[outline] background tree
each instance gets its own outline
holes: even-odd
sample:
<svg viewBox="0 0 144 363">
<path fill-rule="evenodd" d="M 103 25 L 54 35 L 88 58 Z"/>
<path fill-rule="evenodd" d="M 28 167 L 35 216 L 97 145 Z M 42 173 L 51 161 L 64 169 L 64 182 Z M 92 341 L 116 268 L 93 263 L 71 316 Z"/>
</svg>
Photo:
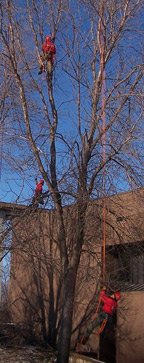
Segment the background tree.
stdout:
<svg viewBox="0 0 144 363">
<path fill-rule="evenodd" d="M 2 170 L 9 167 L 16 179 L 17 172 L 21 179 L 14 191 L 17 195 L 17 201 L 22 201 L 23 197 L 24 184 L 31 181 L 37 173 L 42 176 L 50 194 L 49 207 L 55 207 L 57 226 L 57 244 L 60 255 L 60 273 L 62 284 L 62 298 L 63 304 L 59 328 L 58 361 L 63 363 L 68 361 L 72 323 L 72 318 L 77 274 L 84 242 L 86 216 L 90 199 L 100 197 L 130 187 L 139 187 L 143 185 L 143 123 L 142 86 L 143 76 L 142 15 L 143 6 L 141 0 L 113 1 L 96 1 L 90 0 L 74 2 L 64 1 L 30 1 L 2 0 L 1 5 L 1 70 L 6 91 L 4 96 L 6 115 L 4 124 L 1 130 L 4 148 L 2 157 L 6 160 Z M 49 32 L 55 40 L 57 52 L 56 60 L 53 71 L 53 80 L 47 70 L 42 77 L 38 76 L 38 60 L 40 56 L 42 43 Z M 70 222 L 75 224 L 75 237 L 69 251 L 70 236 L 66 234 L 63 206 L 75 203 L 74 219 Z M 102 121 L 105 112 L 105 128 Z M 103 148 L 105 148 L 105 157 L 103 158 Z M 103 186 L 103 176 L 105 176 L 105 183 Z M 102 92 L 104 97 L 102 107 Z M 25 196 L 29 200 L 30 194 Z"/>
</svg>

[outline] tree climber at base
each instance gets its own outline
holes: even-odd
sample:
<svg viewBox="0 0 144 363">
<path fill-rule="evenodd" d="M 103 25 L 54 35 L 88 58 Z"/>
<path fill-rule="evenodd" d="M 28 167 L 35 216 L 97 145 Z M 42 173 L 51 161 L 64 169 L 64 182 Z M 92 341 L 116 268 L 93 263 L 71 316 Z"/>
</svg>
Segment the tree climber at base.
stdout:
<svg viewBox="0 0 144 363">
<path fill-rule="evenodd" d="M 45 39 L 45 41 L 42 47 L 43 55 L 44 56 L 41 56 L 39 60 L 40 70 L 38 73 L 39 75 L 45 71 L 44 62 L 47 61 L 48 61 L 48 70 L 51 75 L 52 71 L 52 63 L 54 62 L 55 58 L 56 49 L 54 44 L 53 44 L 52 40 L 50 36 L 47 36 Z"/>
<path fill-rule="evenodd" d="M 102 324 L 105 318 L 106 322 L 106 325 L 110 324 L 112 320 L 112 317 L 117 308 L 117 301 L 120 300 L 121 296 L 119 292 L 117 292 L 113 293 L 109 298 L 106 294 L 106 290 L 105 285 L 102 289 L 101 294 L 101 300 L 103 303 L 102 311 L 101 312 L 89 325 L 85 333 L 84 334 L 82 341 L 82 344 L 85 345 L 85 344 L 92 332 L 97 326 Z"/>
<path fill-rule="evenodd" d="M 38 184 L 37 179 L 36 177 L 35 179 L 36 185 L 35 194 L 33 198 L 33 199 L 32 203 L 35 204 L 39 205 L 37 204 L 41 203 L 39 204 L 44 204 L 44 202 L 42 196 L 42 187 L 44 183 L 44 180 L 42 179 L 41 178 Z"/>
</svg>

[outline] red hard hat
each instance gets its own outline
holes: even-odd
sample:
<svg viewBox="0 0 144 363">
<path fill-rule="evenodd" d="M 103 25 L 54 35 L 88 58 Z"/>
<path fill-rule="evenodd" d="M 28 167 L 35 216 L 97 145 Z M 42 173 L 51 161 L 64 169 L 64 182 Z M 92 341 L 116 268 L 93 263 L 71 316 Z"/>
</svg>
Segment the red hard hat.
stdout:
<svg viewBox="0 0 144 363">
<path fill-rule="evenodd" d="M 44 180 L 42 179 L 40 179 L 39 184 L 43 184 L 42 185 L 44 184 Z"/>
<path fill-rule="evenodd" d="M 51 41 L 51 37 L 49 36 L 48 35 L 45 39 L 46 42 Z"/>
<path fill-rule="evenodd" d="M 121 296 L 119 292 L 115 292 L 117 293 L 114 293 L 116 300 L 120 300 L 121 298 Z"/>
</svg>

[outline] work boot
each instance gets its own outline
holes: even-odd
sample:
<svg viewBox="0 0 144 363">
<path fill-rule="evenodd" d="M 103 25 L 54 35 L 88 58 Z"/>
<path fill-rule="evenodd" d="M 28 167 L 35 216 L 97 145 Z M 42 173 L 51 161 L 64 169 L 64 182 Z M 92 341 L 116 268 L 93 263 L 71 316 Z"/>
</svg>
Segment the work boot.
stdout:
<svg viewBox="0 0 144 363">
<path fill-rule="evenodd" d="M 41 204 L 44 205 L 44 201 L 42 200 L 38 202 Z"/>
<path fill-rule="evenodd" d="M 83 345 L 85 345 L 87 341 L 87 339 L 88 338 L 84 337 L 81 343 Z"/>
<path fill-rule="evenodd" d="M 38 75 L 42 74 L 43 72 L 43 67 L 41 65 L 40 70 L 38 73 Z"/>
<path fill-rule="evenodd" d="M 84 336 L 82 337 L 81 337 L 80 341 L 79 339 L 80 344 L 85 345 L 88 339 L 88 337 Z"/>
</svg>

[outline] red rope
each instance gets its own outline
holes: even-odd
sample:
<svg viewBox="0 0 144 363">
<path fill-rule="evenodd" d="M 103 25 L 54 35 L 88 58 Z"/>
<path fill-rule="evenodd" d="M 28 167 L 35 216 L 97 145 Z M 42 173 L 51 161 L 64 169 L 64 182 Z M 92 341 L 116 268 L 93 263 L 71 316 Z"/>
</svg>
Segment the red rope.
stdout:
<svg viewBox="0 0 144 363">
<path fill-rule="evenodd" d="M 1 182 L 2 168 L 2 162 L 3 148 L 3 142 L 4 138 L 3 129 L 3 124 L 1 127 L 1 143 L 0 158 L 0 182 Z"/>
<path fill-rule="evenodd" d="M 102 140 L 103 150 L 103 197 L 103 284 L 105 281 L 106 269 L 106 265 L 105 261 L 106 257 L 106 192 L 105 188 L 106 180 L 106 172 L 105 168 L 106 156 L 105 148 L 106 138 L 105 117 L 105 80 L 104 59 L 104 40 L 102 30 L 103 30 L 102 21 L 103 10 L 104 4 L 104 0 L 102 0 L 101 3 L 101 15 L 99 20 L 98 31 L 98 40 L 100 55 L 101 78 L 102 84 L 102 128 L 103 136 Z M 92 318 L 92 321 L 94 321 L 97 315 L 100 305 L 101 301 L 101 297 L 100 297 L 96 311 Z M 96 334 L 100 334 L 103 330 L 106 324 L 106 320 L 105 318 L 99 330 Z"/>
<path fill-rule="evenodd" d="M 105 282 L 105 264 L 106 252 L 105 254 L 106 246 L 106 192 L 105 188 L 106 180 L 106 172 L 105 168 L 106 158 L 105 146 L 106 142 L 106 136 L 105 117 L 105 78 L 104 59 L 104 42 L 103 27 L 102 20 L 104 8 L 104 0 L 101 1 L 101 6 L 100 17 L 98 27 L 98 42 L 100 54 L 100 62 L 101 72 L 102 92 L 102 132 L 103 138 L 102 136 L 103 156 L 103 282 Z"/>
<path fill-rule="evenodd" d="M 0 181 L 1 183 L 2 169 L 2 164 L 3 150 L 4 134 L 4 120 L 2 120 L 1 125 L 0 132 L 1 130 L 1 139 L 0 154 Z M 4 94 L 7 86 L 6 66 L 5 61 L 5 60 L 3 61 L 4 73 Z M 5 97 L 5 96 L 6 95 L 2 96 Z"/>
<path fill-rule="evenodd" d="M 106 180 L 106 171 L 105 164 L 106 160 L 105 151 L 105 142 L 106 138 L 105 123 L 105 82 L 103 78 L 102 89 L 102 105 L 103 103 L 102 110 L 102 118 L 103 136 L 103 165 L 104 163 L 103 172 L 103 282 L 105 282 L 106 266 L 105 262 L 106 256 L 105 249 L 106 251 L 106 192 L 105 188 Z"/>
<path fill-rule="evenodd" d="M 106 257 L 106 190 L 105 186 L 106 182 L 106 167 L 105 169 L 106 157 L 105 147 L 106 143 L 106 137 L 105 116 L 105 80 L 104 59 L 104 43 L 103 30 L 102 19 L 104 7 L 104 0 L 102 0 L 101 3 L 101 13 L 98 26 L 98 40 L 100 55 L 101 78 L 102 84 L 102 132 L 103 138 L 102 136 L 103 157 L 103 283 L 105 282 L 106 272 L 106 265 L 105 261 Z M 104 319 L 99 330 L 94 334 L 98 335 L 101 334 L 105 327 L 108 319 Z M 101 301 L 101 297 L 100 297 L 96 311 L 92 318 L 92 321 L 94 321 L 97 315 L 100 305 Z M 80 345 L 83 343 L 84 335 L 77 344 L 76 350 L 79 351 Z M 76 358 L 77 360 L 77 355 Z"/>
<path fill-rule="evenodd" d="M 106 325 L 107 321 L 107 319 L 104 319 L 102 323 L 100 328 L 99 329 L 95 334 L 96 335 L 100 335 L 103 331 Z"/>
<path fill-rule="evenodd" d="M 78 358 L 78 354 L 80 354 L 80 347 L 85 337 L 86 336 L 82 336 L 80 342 L 77 342 L 76 349 L 76 362 Z M 98 336 L 99 335 L 102 333 L 106 325 L 107 321 L 107 319 L 104 319 L 99 329 L 99 330 L 94 334 Z"/>
<path fill-rule="evenodd" d="M 106 139 L 105 115 L 105 80 L 104 59 L 104 40 L 102 30 L 103 30 L 102 21 L 103 10 L 104 4 L 104 0 L 102 0 L 101 3 L 101 15 L 99 20 L 98 29 L 98 40 L 100 55 L 101 78 L 102 84 L 102 132 L 103 138 L 102 136 L 103 156 L 103 283 L 105 282 L 106 268 L 106 262 L 105 264 L 106 256 L 106 192 L 105 188 L 106 180 L 106 171 L 105 167 L 106 157 L 105 147 Z M 101 297 L 100 297 L 96 311 L 92 319 L 92 321 L 94 321 L 97 315 L 100 305 L 101 301 Z"/>
</svg>

